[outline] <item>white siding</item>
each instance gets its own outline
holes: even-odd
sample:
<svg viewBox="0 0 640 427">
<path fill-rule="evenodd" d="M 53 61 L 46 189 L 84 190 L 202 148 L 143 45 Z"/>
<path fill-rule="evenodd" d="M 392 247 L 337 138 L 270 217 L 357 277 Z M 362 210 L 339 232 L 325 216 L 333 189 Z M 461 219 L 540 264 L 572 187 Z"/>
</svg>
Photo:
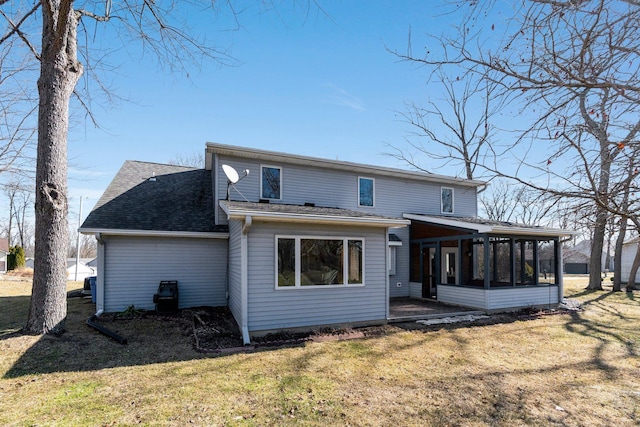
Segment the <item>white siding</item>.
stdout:
<svg viewBox="0 0 640 427">
<path fill-rule="evenodd" d="M 369 174 L 368 176 L 375 179 L 375 207 L 359 207 L 358 202 L 358 178 L 362 173 L 334 170 L 325 168 L 269 162 L 270 166 L 282 166 L 282 200 L 271 202 L 301 205 L 308 202 L 325 207 L 332 207 L 362 211 L 380 215 L 399 217 L 404 213 L 427 214 L 441 215 L 440 184 L 411 179 L 405 179 Z M 227 182 L 221 169 L 221 164 L 228 164 L 240 171 L 250 169 L 251 173 L 236 184 L 237 189 L 250 201 L 257 202 L 260 197 L 259 188 L 260 184 L 261 162 L 257 160 L 220 156 L 219 161 L 217 188 L 220 199 L 226 198 Z M 476 216 L 477 212 L 476 188 L 465 187 L 446 184 L 454 190 L 455 216 Z M 231 200 L 245 200 L 238 192 L 231 189 Z M 225 215 L 220 213 L 220 223 L 226 223 Z"/>
<path fill-rule="evenodd" d="M 105 244 L 104 289 L 104 310 L 108 312 L 122 311 L 133 304 L 136 308 L 154 310 L 153 297 L 161 280 L 177 280 L 179 289 L 179 304 L 181 308 L 196 306 L 226 306 L 227 239 L 203 239 L 103 236 Z"/>
<path fill-rule="evenodd" d="M 525 287 L 497 288 L 487 290 L 482 288 L 477 288 L 458 286 L 438 285 L 438 301 L 449 304 L 488 310 L 497 310 L 541 306 L 547 305 L 554 306 L 559 303 L 558 296 L 558 286 L 553 285 L 549 286 Z"/>
<path fill-rule="evenodd" d="M 621 278 L 622 282 L 627 283 L 629 279 L 632 265 L 638 246 L 637 244 L 625 244 L 622 249 L 621 260 L 622 265 L 621 268 Z M 640 283 L 640 268 L 637 273 L 635 279 L 636 283 Z"/>
<path fill-rule="evenodd" d="M 410 296 L 409 276 L 409 250 L 410 246 L 409 241 L 409 227 L 405 227 L 401 228 L 395 228 L 390 230 L 390 233 L 397 235 L 402 241 L 402 246 L 396 246 L 396 274 L 389 276 L 390 297 L 406 297 Z M 398 281 L 401 285 L 401 287 L 397 286 Z"/>
<path fill-rule="evenodd" d="M 365 321 L 377 321 L 386 319 L 387 300 L 386 295 L 386 248 L 385 229 L 375 229 L 359 227 L 327 227 L 308 225 L 301 227 L 269 224 L 254 222 L 249 232 L 249 274 L 248 279 L 249 331 L 255 331 Z M 365 286 L 345 287 L 294 289 L 275 289 L 275 234 L 289 234 L 352 237 L 363 237 L 365 241 Z"/>
<path fill-rule="evenodd" d="M 558 298 L 558 287 L 554 285 L 549 286 L 523 287 L 490 289 L 487 293 L 487 309 L 492 310 L 531 307 L 549 305 L 556 305 L 559 303 Z"/>
<path fill-rule="evenodd" d="M 487 306 L 485 289 L 481 288 L 476 288 L 456 286 L 438 285 L 437 288 L 437 301 L 449 304 L 468 307 L 485 309 Z"/>
</svg>

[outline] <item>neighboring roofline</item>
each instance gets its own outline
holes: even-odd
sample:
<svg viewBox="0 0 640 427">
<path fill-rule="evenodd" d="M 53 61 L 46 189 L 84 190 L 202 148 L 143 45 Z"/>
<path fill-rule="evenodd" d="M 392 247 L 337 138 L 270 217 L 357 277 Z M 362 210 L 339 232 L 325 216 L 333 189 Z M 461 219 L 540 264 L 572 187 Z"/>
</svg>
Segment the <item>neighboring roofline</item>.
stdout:
<svg viewBox="0 0 640 427">
<path fill-rule="evenodd" d="M 482 234 L 492 233 L 493 234 L 514 235 L 537 236 L 571 236 L 579 234 L 577 232 L 559 229 L 540 227 L 524 227 L 516 225 L 510 226 L 503 225 L 481 224 L 465 221 L 465 218 L 458 218 L 454 217 L 448 218 L 434 217 L 426 215 L 406 214 L 402 216 L 407 219 L 431 223 L 444 226 L 466 229 L 475 231 Z"/>
<path fill-rule="evenodd" d="M 268 212 L 247 208 L 231 208 L 221 201 L 220 206 L 227 215 L 229 219 L 243 219 L 247 217 L 251 217 L 252 221 L 259 220 L 273 222 L 304 223 L 340 225 L 357 225 L 381 227 L 400 227 L 409 225 L 410 221 L 399 218 L 375 217 L 371 216 L 363 217 L 340 215 L 330 216 L 332 215 L 301 213 L 279 212 Z"/>
<path fill-rule="evenodd" d="M 230 233 L 226 232 L 199 232 L 177 231 L 144 230 L 105 229 L 92 228 L 80 228 L 79 232 L 83 234 L 98 234 L 120 236 L 154 237 L 181 237 L 196 238 L 219 239 L 228 239 Z"/>
<path fill-rule="evenodd" d="M 480 187 L 488 185 L 485 181 L 471 180 L 422 172 L 342 161 L 278 152 L 207 142 L 206 147 L 206 153 L 212 153 L 222 155 L 254 159 L 269 162 L 283 162 L 307 166 L 321 167 L 326 169 L 343 170 L 365 174 L 370 174 L 388 176 L 405 179 L 409 178 L 443 184 L 454 184 L 469 187 Z M 206 169 L 212 170 L 212 160 L 206 155 Z"/>
</svg>

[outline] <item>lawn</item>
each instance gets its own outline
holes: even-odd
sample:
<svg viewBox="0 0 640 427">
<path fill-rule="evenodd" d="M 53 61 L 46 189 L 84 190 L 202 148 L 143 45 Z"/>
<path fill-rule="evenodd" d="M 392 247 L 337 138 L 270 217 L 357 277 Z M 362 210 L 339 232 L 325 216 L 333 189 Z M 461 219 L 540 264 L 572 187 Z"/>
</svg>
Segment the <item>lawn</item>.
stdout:
<svg viewBox="0 0 640 427">
<path fill-rule="evenodd" d="M 346 341 L 309 342 L 301 346 L 221 355 L 203 354 L 194 350 L 192 335 L 183 323 L 169 320 L 145 319 L 112 322 L 109 326 L 126 336 L 130 344 L 123 346 L 87 327 L 84 322 L 95 308 L 88 300 L 69 298 L 67 332 L 60 337 L 38 337 L 15 334 L 26 321 L 30 286 L 28 282 L 0 282 L 0 425 L 197 425 L 230 426 L 301 425 L 404 426 L 420 425 L 483 426 L 553 425 L 564 426 L 606 425 L 627 426 L 640 424 L 640 306 L 640 293 L 584 292 L 585 278 L 568 278 L 565 295 L 581 300 L 585 310 L 568 314 L 548 315 L 527 319 L 508 316 L 491 325 L 454 325 L 416 329 L 410 324 L 388 328 L 387 335 Z"/>
</svg>

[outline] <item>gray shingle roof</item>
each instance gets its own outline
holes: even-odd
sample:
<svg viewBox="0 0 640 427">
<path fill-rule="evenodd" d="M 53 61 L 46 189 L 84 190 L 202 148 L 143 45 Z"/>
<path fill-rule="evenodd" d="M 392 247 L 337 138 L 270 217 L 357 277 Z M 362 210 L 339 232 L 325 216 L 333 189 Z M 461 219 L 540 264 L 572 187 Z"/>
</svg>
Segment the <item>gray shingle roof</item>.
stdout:
<svg viewBox="0 0 640 427">
<path fill-rule="evenodd" d="M 203 232 L 226 231 L 226 227 L 216 226 L 214 222 L 214 210 L 212 189 L 211 172 L 206 170 L 187 167 L 134 161 L 126 161 L 107 188 L 92 211 L 82 225 L 81 229 L 149 230 L 160 231 Z"/>
</svg>

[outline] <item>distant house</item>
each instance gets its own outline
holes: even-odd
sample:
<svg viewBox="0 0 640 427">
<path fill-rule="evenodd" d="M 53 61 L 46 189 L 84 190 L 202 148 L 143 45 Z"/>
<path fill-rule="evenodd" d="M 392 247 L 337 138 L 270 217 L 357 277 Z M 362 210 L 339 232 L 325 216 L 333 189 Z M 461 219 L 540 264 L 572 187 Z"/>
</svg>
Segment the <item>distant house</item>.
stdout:
<svg viewBox="0 0 640 427">
<path fill-rule="evenodd" d="M 6 238 L 0 238 L 0 274 L 3 274 L 7 272 L 7 255 L 9 254 L 9 250 L 8 239 Z"/>
<path fill-rule="evenodd" d="M 591 245 L 591 241 L 584 240 L 571 247 L 565 247 L 563 250 L 563 254 L 564 274 L 588 274 L 589 272 Z"/>
<path fill-rule="evenodd" d="M 205 169 L 132 161 L 126 161 L 79 230 L 96 236 L 98 242 L 97 311 L 121 311 L 130 306 L 153 310 L 152 297 L 162 279 L 179 281 L 179 306 L 229 306 L 242 332 L 246 343 L 251 335 L 278 329 L 326 325 L 386 322 L 392 297 L 424 298 L 488 311 L 558 304 L 562 297 L 562 256 L 559 239 L 572 233 L 555 229 L 484 220 L 477 217 L 477 194 L 485 182 L 397 169 L 210 143 L 206 145 Z"/>
<path fill-rule="evenodd" d="M 82 281 L 86 277 L 91 276 L 95 276 L 97 271 L 96 262 L 95 258 L 79 258 L 78 268 L 76 269 L 76 258 L 67 258 L 67 280 Z"/>
<path fill-rule="evenodd" d="M 637 251 L 640 244 L 640 237 L 636 237 L 629 240 L 623 244 L 621 256 L 621 262 L 622 266 L 621 271 L 621 280 L 623 283 L 627 283 L 629 279 L 633 262 Z M 636 273 L 635 282 L 638 284 L 640 284 L 640 270 Z"/>
</svg>

